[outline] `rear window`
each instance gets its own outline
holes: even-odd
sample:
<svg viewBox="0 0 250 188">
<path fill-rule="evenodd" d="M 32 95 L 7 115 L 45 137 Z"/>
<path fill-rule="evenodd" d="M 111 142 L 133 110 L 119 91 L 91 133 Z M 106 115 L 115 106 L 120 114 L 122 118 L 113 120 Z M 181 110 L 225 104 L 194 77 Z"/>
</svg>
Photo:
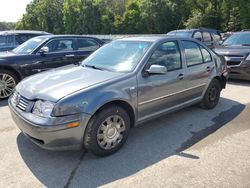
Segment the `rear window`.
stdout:
<svg viewBox="0 0 250 188">
<path fill-rule="evenodd" d="M 95 41 L 91 39 L 86 39 L 88 38 L 84 39 L 79 39 L 81 38 L 77 39 L 78 43 L 78 50 L 83 51 L 94 51 L 100 47 L 100 45 Z"/>
<path fill-rule="evenodd" d="M 182 41 L 182 46 L 183 44 L 186 59 L 187 65 L 187 66 L 191 66 L 203 63 L 203 57 L 201 53 L 200 48 L 198 44 L 190 41 Z"/>
<path fill-rule="evenodd" d="M 209 42 L 213 40 L 212 39 L 211 36 L 209 32 L 203 32 L 203 39 L 205 42 Z"/>
</svg>

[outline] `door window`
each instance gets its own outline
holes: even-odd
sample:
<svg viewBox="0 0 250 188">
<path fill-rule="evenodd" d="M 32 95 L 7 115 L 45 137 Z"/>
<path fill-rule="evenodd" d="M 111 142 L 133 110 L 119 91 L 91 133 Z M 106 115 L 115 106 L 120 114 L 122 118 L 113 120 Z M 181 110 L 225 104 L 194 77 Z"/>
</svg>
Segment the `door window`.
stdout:
<svg viewBox="0 0 250 188">
<path fill-rule="evenodd" d="M 187 64 L 187 66 L 191 66 L 203 63 L 203 59 L 199 45 L 197 43 L 190 41 L 182 41 L 182 43 L 184 50 L 185 55 Z"/>
<path fill-rule="evenodd" d="M 182 68 L 181 67 L 181 58 L 180 51 L 176 42 L 168 42 L 161 44 L 154 52 L 148 62 L 147 68 L 148 68 L 153 64 L 165 66 L 167 69 L 167 71 L 171 71 Z"/>
<path fill-rule="evenodd" d="M 212 40 L 211 36 L 209 32 L 203 32 L 203 36 L 204 42 L 211 42 Z"/>
<path fill-rule="evenodd" d="M 91 39 L 77 39 L 78 41 L 78 50 L 81 51 L 94 51 L 99 48 L 99 44 L 95 41 Z"/>
<path fill-rule="evenodd" d="M 200 46 L 201 48 L 202 53 L 205 64 L 207 62 L 211 62 L 212 60 L 211 54 L 208 52 L 209 51 L 204 48 L 205 47 Z"/>
<path fill-rule="evenodd" d="M 193 38 L 194 38 L 201 41 L 202 40 L 202 36 L 201 32 L 195 32 L 193 36 Z"/>
<path fill-rule="evenodd" d="M 48 47 L 50 53 L 51 52 L 67 52 L 75 50 L 73 48 L 73 41 L 74 43 L 73 39 L 56 39 L 54 40 L 53 40 L 46 44 L 45 47 Z"/>
</svg>

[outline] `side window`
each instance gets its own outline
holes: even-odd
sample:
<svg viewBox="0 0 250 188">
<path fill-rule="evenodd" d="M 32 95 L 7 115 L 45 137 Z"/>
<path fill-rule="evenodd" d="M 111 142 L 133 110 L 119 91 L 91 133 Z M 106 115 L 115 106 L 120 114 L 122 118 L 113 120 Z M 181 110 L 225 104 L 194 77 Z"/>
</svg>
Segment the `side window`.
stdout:
<svg viewBox="0 0 250 188">
<path fill-rule="evenodd" d="M 77 39 L 78 43 L 78 50 L 81 51 L 94 51 L 100 47 L 98 43 L 95 41 L 91 39 L 86 39 L 88 38 L 84 39 L 79 39 L 81 38 Z"/>
<path fill-rule="evenodd" d="M 213 33 L 213 37 L 215 41 L 220 41 L 221 40 L 221 36 L 219 34 L 215 33 Z"/>
<path fill-rule="evenodd" d="M 191 66 L 203 63 L 203 59 L 199 45 L 197 43 L 189 41 L 182 41 L 182 43 L 184 50 L 185 55 L 187 64 L 187 66 Z"/>
<path fill-rule="evenodd" d="M 7 45 L 7 36 L 0 36 L 0 46 L 3 46 Z"/>
<path fill-rule="evenodd" d="M 209 32 L 203 32 L 203 36 L 204 42 L 211 42 L 212 40 L 211 36 Z"/>
<path fill-rule="evenodd" d="M 16 37 L 16 41 L 17 41 L 19 45 L 25 42 L 29 39 L 28 35 L 24 34 L 18 34 Z"/>
<path fill-rule="evenodd" d="M 176 42 L 168 42 L 161 44 L 154 52 L 148 62 L 148 67 L 153 64 L 161 65 L 166 67 L 168 71 L 176 70 L 181 68 L 181 58 L 180 51 Z"/>
<path fill-rule="evenodd" d="M 73 41 L 74 43 L 73 39 L 54 39 L 56 40 L 52 40 L 44 46 L 49 48 L 49 52 L 64 52 L 73 51 Z"/>
<path fill-rule="evenodd" d="M 207 62 L 211 62 L 212 60 L 211 54 L 208 52 L 209 51 L 204 48 L 205 47 L 200 46 L 201 48 L 202 53 L 205 64 Z"/>
<path fill-rule="evenodd" d="M 193 36 L 193 38 L 197 39 L 198 40 L 202 40 L 202 36 L 201 32 L 195 32 Z"/>
</svg>

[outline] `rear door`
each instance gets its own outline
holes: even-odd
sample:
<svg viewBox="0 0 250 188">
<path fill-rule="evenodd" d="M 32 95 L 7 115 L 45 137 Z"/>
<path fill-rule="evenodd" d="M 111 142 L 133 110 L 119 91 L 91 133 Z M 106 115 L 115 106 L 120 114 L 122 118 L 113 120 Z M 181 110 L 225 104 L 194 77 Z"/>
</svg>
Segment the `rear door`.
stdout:
<svg viewBox="0 0 250 188">
<path fill-rule="evenodd" d="M 75 59 L 78 63 L 79 62 L 83 60 L 87 57 L 92 53 L 98 49 L 101 45 L 96 41 L 94 39 L 88 38 L 77 38 L 77 49 L 75 53 Z"/>
<path fill-rule="evenodd" d="M 186 71 L 185 72 L 186 80 L 186 84 L 188 88 L 186 95 L 188 99 L 194 99 L 199 97 L 202 96 L 202 92 L 203 92 L 208 81 L 208 78 L 212 71 L 215 67 L 215 65 L 212 59 L 212 57 L 209 51 L 205 48 L 199 44 L 193 41 L 182 40 L 181 42 L 187 67 Z"/>
</svg>

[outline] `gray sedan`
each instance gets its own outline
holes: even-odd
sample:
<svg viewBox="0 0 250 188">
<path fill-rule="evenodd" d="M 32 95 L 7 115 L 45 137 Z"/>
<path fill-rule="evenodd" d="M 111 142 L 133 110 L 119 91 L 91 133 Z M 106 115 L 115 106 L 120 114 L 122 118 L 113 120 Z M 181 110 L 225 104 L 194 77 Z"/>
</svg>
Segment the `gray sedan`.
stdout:
<svg viewBox="0 0 250 188">
<path fill-rule="evenodd" d="M 18 84 L 13 95 L 9 99 L 9 105 L 14 120 L 19 128 L 29 139 L 43 148 L 57 150 L 85 148 L 97 155 L 104 156 L 114 153 L 125 143 L 131 128 L 151 119 L 197 103 L 203 108 L 212 109 L 217 105 L 222 88 L 225 88 L 227 77 L 227 71 L 224 59 L 218 56 L 212 51 L 198 41 L 192 39 L 152 37 L 146 38 L 135 37 L 117 40 L 105 45 L 91 55 L 79 65 L 74 65 L 51 70 L 28 78 Z"/>
</svg>

